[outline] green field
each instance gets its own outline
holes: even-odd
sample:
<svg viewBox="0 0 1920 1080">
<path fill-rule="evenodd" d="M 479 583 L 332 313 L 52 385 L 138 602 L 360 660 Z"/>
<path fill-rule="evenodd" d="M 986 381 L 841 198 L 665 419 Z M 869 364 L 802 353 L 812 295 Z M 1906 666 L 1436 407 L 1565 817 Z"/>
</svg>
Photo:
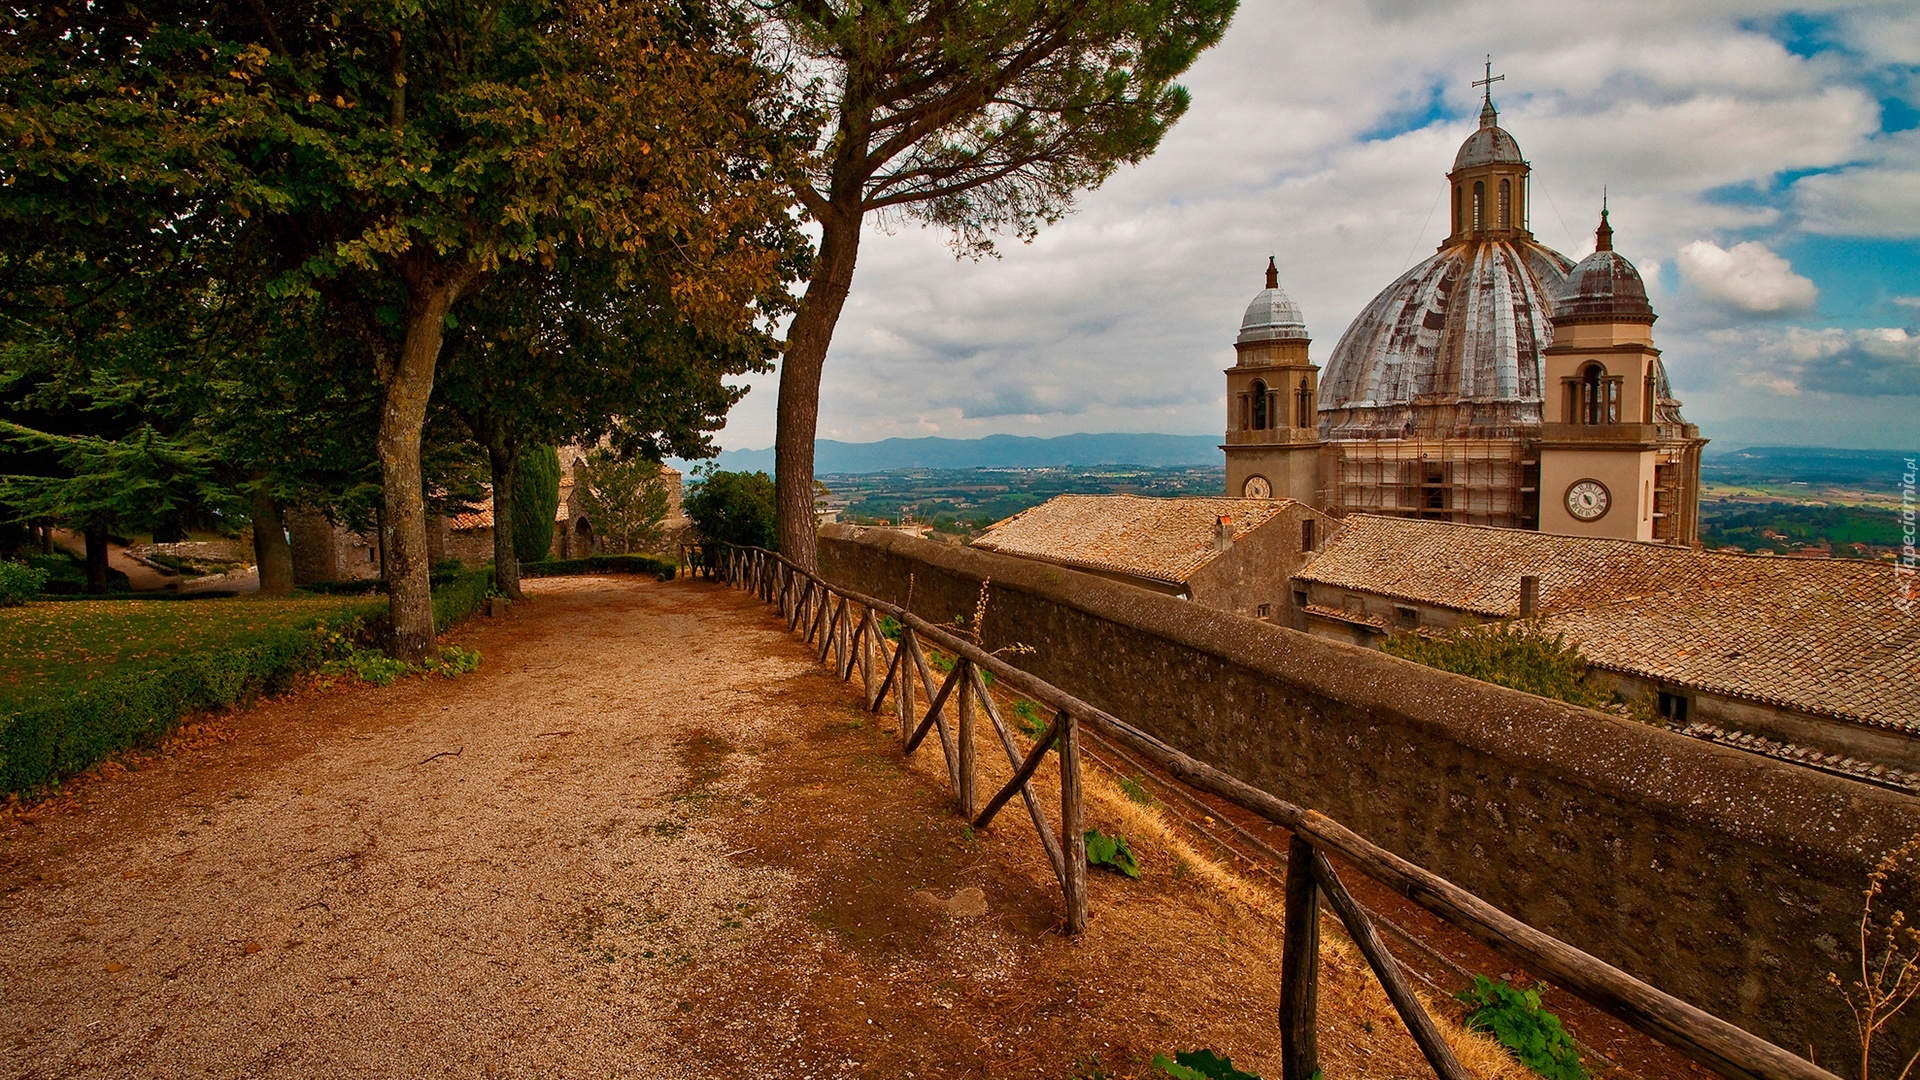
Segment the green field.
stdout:
<svg viewBox="0 0 1920 1080">
<path fill-rule="evenodd" d="M 1869 506 L 1829 505 L 1807 505 L 1784 502 L 1722 501 L 1705 500 L 1701 505 L 1701 541 L 1706 548 L 1736 547 L 1746 551 L 1768 550 L 1780 553 L 1826 550 L 1839 557 L 1878 557 L 1895 549 L 1902 542 L 1898 512 Z"/>
<path fill-rule="evenodd" d="M 155 671 L 180 656 L 253 644 L 276 630 L 308 628 L 328 617 L 363 610 L 372 615 L 384 609 L 385 598 L 319 596 L 273 599 L 246 597 L 189 601 L 124 599 L 47 602 L 0 610 L 0 712 L 9 712 L 67 694 L 85 685 Z"/>
</svg>

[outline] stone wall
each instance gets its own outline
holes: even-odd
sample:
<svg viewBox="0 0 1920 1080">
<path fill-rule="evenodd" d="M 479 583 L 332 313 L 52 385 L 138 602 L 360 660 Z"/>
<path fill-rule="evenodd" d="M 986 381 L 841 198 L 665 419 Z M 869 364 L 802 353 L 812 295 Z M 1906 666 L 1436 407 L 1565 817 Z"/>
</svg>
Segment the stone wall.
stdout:
<svg viewBox="0 0 1920 1080">
<path fill-rule="evenodd" d="M 1037 648 L 1021 666 L 1206 761 L 1298 804 L 1315 808 L 1527 921 L 1718 1015 L 1846 1074 L 1853 1021 L 1826 974 L 1848 970 L 1867 873 L 1880 855 L 1920 831 L 1920 800 L 1427 668 L 1374 651 L 1244 619 L 1062 568 L 912 539 L 896 532 L 829 526 L 820 537 L 820 570 L 836 583 L 898 604 L 912 591 L 914 612 L 937 622 L 973 610 L 982 578 L 993 580 L 985 632 L 990 649 L 1018 642 Z M 1909 1018 L 1881 1046 L 1920 1045 L 1920 1024 Z"/>
</svg>

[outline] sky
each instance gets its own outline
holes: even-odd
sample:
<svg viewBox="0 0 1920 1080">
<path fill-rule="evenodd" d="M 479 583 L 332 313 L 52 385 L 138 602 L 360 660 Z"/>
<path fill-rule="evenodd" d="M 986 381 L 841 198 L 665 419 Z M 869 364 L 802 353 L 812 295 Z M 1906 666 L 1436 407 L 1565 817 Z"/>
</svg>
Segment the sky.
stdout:
<svg viewBox="0 0 1920 1080">
<path fill-rule="evenodd" d="M 1746 2 L 1506 0 L 1244 0 L 1231 30 L 1185 76 L 1193 106 L 1149 160 L 1119 172 L 1030 244 L 1003 241 L 998 259 L 956 260 L 942 233 L 912 225 L 882 233 L 869 221 L 852 292 L 826 364 L 818 436 L 856 442 L 898 437 L 1127 431 L 1205 434 L 1225 427 L 1225 381 L 1240 317 L 1276 255 L 1284 288 L 1302 306 L 1320 365 L 1370 298 L 1433 250 L 1445 236 L 1444 173 L 1477 120 L 1484 59 L 1492 54 L 1495 105 L 1532 165 L 1535 238 L 1575 259 L 1590 253 L 1604 187 L 1618 250 L 1639 266 L 1660 319 L 1653 330 L 1685 413 L 1720 450 L 1759 444 L 1920 450 L 1920 6 L 1910 2 L 1792 7 Z M 760 376 L 716 440 L 727 449 L 770 446 L 778 375 Z"/>
</svg>

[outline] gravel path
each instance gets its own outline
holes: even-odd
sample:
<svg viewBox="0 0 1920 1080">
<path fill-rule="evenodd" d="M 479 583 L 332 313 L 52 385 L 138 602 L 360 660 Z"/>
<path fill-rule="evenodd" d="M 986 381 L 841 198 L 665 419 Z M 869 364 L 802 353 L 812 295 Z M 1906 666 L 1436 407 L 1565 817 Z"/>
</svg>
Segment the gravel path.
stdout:
<svg viewBox="0 0 1920 1080">
<path fill-rule="evenodd" d="M 481 623 L 461 637 L 487 658 L 479 674 L 268 703 L 233 720 L 239 735 L 220 749 L 95 786 L 85 810 L 15 827 L 0 849 L 0 1074 L 32 1076 L 422 1076 L 442 1073 L 685 1076 L 657 1025 L 679 999 L 658 993 L 645 967 L 612 972 L 590 953 L 594 925 L 611 909 L 644 910 L 664 953 L 707 960 L 736 947 L 754 916 L 741 914 L 722 932 L 713 905 L 758 896 L 765 912 L 791 886 L 784 872 L 737 866 L 713 838 L 674 826 L 675 798 L 690 791 L 701 740 L 757 741 L 762 725 L 795 723 L 791 704 L 769 707 L 758 690 L 814 670 L 783 633 L 736 610 L 755 606 L 745 596 L 591 579 L 534 581 L 539 600 L 502 624 Z"/>
<path fill-rule="evenodd" d="M 1270 1077 L 1280 1072 L 1274 1019 L 1281 944 L 1273 898 L 1219 868 L 1102 774 L 1089 774 L 1088 825 L 1129 834 L 1144 868 L 1140 881 L 1096 874 L 1087 935 L 1058 935 L 1059 891 L 1018 805 L 980 832 L 954 814 L 937 748 L 903 761 L 894 717 L 867 713 L 762 604 L 709 583 L 566 577 L 530 582 L 535 600 L 456 634 L 486 658 L 477 674 L 289 695 L 215 722 L 144 768 L 83 785 L 79 796 L 0 823 L 0 1077 L 632 1077 L 1033 1078 L 1155 1076 L 1153 1054 L 1209 1046 Z M 1430 1076 L 1365 970 L 1337 947 L 1325 955 L 1321 1047 L 1328 1074 L 1349 1078 Z M 1515 1075 L 1508 1058 L 1479 1046 L 1487 1077 Z M 1058 792 L 1045 769 L 1035 781 L 1050 804 Z"/>
</svg>

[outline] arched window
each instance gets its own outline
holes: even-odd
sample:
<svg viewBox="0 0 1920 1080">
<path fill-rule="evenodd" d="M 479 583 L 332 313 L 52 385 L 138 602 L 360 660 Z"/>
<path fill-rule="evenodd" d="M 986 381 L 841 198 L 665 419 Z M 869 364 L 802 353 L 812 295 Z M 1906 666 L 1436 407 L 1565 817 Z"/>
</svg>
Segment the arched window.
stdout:
<svg viewBox="0 0 1920 1080">
<path fill-rule="evenodd" d="M 1255 380 L 1250 391 L 1252 402 L 1252 430 L 1266 430 L 1269 426 L 1269 417 L 1268 388 L 1263 381 Z"/>
<path fill-rule="evenodd" d="M 1484 219 L 1485 184 L 1481 181 L 1476 181 L 1473 186 L 1472 227 L 1475 232 L 1481 231 L 1485 228 Z"/>
<path fill-rule="evenodd" d="M 1619 418 L 1619 380 L 1607 378 L 1603 367 L 1596 363 L 1585 367 L 1581 373 L 1579 423 L 1594 425 L 1618 423 Z"/>
<path fill-rule="evenodd" d="M 1460 186 L 1456 185 L 1453 190 L 1452 207 L 1452 233 L 1457 236 L 1462 230 L 1462 190 Z"/>
<path fill-rule="evenodd" d="M 1296 427 L 1307 428 L 1313 425 L 1312 409 L 1313 402 L 1308 380 L 1303 376 L 1296 392 Z"/>
<path fill-rule="evenodd" d="M 1500 228 L 1505 229 L 1511 228 L 1512 214 L 1512 187 L 1510 179 L 1503 178 L 1500 182 L 1499 191 L 1499 218 Z"/>
</svg>

